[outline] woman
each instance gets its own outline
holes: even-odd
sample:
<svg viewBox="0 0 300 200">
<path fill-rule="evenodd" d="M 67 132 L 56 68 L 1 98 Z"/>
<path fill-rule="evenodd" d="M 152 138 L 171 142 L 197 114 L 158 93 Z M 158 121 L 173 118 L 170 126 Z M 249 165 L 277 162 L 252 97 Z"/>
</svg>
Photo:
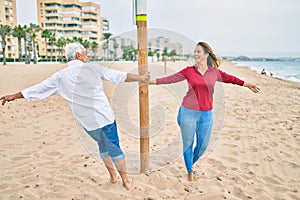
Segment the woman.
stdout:
<svg viewBox="0 0 300 200">
<path fill-rule="evenodd" d="M 150 81 L 150 84 L 168 84 L 187 80 L 188 84 L 188 90 L 179 110 L 177 120 L 181 131 L 183 146 L 183 153 L 189 181 L 193 181 L 193 165 L 204 153 L 208 145 L 211 133 L 213 120 L 212 111 L 214 88 L 216 81 L 235 84 L 242 86 L 248 87 L 251 91 L 255 93 L 259 92 L 259 88 L 236 77 L 228 74 L 218 69 L 220 62 L 209 45 L 204 42 L 199 42 L 194 51 L 195 64 L 193 66 L 189 66 L 174 74 L 163 78 L 159 78 Z M 193 150 L 194 136 L 196 133 L 196 145 Z"/>
</svg>

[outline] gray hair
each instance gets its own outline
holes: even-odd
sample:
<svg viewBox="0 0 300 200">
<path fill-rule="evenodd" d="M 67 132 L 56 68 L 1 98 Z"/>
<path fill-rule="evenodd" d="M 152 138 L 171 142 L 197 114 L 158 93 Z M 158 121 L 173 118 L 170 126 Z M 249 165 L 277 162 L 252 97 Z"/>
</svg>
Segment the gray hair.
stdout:
<svg viewBox="0 0 300 200">
<path fill-rule="evenodd" d="M 85 49 L 80 43 L 70 43 L 66 45 L 65 50 L 65 55 L 67 60 L 69 61 L 76 58 L 76 53 L 78 53 L 82 54 Z"/>
</svg>

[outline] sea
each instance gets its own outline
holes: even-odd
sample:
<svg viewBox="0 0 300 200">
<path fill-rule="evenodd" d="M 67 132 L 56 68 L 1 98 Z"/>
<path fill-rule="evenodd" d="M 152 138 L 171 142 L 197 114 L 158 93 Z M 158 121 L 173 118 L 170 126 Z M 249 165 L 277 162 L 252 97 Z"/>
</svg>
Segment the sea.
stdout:
<svg viewBox="0 0 300 200">
<path fill-rule="evenodd" d="M 272 73 L 272 76 L 286 80 L 297 82 L 300 82 L 300 60 L 296 60 L 298 61 L 234 61 L 234 63 L 238 66 L 246 66 L 251 68 L 259 73 L 264 69 L 265 69 L 267 75 L 271 75 L 269 74 Z"/>
</svg>

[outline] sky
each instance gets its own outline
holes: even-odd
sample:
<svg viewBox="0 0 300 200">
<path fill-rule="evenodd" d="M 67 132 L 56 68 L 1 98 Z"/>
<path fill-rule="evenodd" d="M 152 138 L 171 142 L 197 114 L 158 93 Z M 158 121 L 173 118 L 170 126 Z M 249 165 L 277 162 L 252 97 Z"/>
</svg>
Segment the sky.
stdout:
<svg viewBox="0 0 300 200">
<path fill-rule="evenodd" d="M 218 55 L 225 56 L 235 56 L 244 55 L 252 57 L 300 57 L 300 0 L 197 0 L 147 0 L 147 4 L 148 28 L 168 35 L 175 40 L 180 37 L 187 39 L 195 44 L 199 41 L 204 41 L 211 45 L 214 50 Z M 132 0 L 80 0 L 83 1 L 92 1 L 101 5 L 101 16 L 110 19 L 110 32 L 115 35 L 119 35 L 136 30 L 136 27 L 133 22 Z M 17 12 L 18 24 L 22 24 L 37 23 L 36 0 L 17 0 Z M 193 49 L 189 49 L 191 54 Z"/>
</svg>

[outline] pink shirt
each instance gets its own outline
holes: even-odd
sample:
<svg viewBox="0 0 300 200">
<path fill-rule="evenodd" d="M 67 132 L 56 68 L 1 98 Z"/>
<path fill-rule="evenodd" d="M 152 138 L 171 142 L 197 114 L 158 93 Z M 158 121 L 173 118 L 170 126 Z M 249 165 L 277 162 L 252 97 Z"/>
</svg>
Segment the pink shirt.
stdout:
<svg viewBox="0 0 300 200">
<path fill-rule="evenodd" d="M 156 79 L 156 84 L 168 84 L 182 81 L 187 79 L 188 85 L 188 90 L 183 100 L 182 105 L 187 108 L 194 110 L 199 110 L 203 111 L 212 110 L 213 106 L 213 98 L 214 88 L 216 81 L 227 83 L 237 84 L 243 87 L 244 81 L 234 76 L 225 73 L 217 68 L 213 67 L 209 67 L 203 75 L 199 72 L 195 66 L 189 66 L 172 75 L 165 77 Z"/>
</svg>

